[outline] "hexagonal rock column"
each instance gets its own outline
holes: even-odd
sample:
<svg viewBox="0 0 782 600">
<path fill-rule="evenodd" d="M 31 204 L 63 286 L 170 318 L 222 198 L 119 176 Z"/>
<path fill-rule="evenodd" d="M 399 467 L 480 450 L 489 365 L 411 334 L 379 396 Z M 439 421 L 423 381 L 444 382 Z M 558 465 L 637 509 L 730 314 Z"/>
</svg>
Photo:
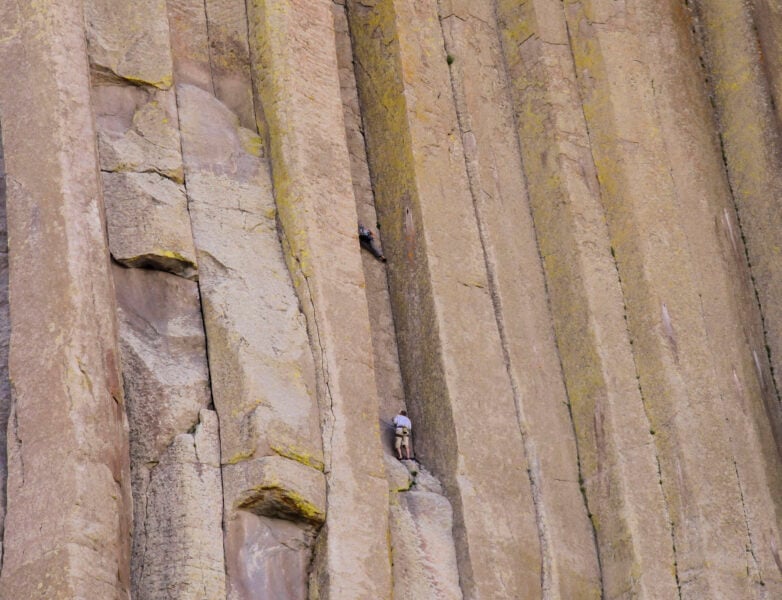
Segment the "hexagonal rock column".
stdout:
<svg viewBox="0 0 782 600">
<path fill-rule="evenodd" d="M 286 257 L 307 322 L 318 374 L 328 490 L 325 550 L 318 579 L 321 598 L 386 598 L 392 592 L 387 540 L 388 497 L 379 436 L 376 383 L 374 378 L 369 320 L 357 234 L 357 217 L 345 131 L 331 0 L 255 0 L 248 2 L 251 53 L 255 80 L 269 128 L 270 148 L 275 197 L 287 249 Z"/>
<path fill-rule="evenodd" d="M 740 278 L 725 218 L 730 192 L 722 173 L 720 149 L 709 132 L 713 119 L 689 32 L 690 23 L 681 7 L 665 4 L 654 8 L 638 3 L 619 4 L 597 1 L 565 2 L 567 21 L 593 153 L 627 309 L 628 326 L 641 389 L 658 448 L 662 483 L 669 509 L 682 597 L 747 597 L 780 588 L 780 575 L 766 540 L 779 538 L 780 463 L 763 409 L 762 370 L 755 370 L 751 337 L 760 323 L 751 315 L 755 307 Z"/>
<path fill-rule="evenodd" d="M 318 489 L 324 486 L 322 445 L 315 397 L 314 366 L 304 323 L 278 239 L 268 165 L 260 158 L 261 140 L 254 132 L 240 127 L 237 117 L 213 95 L 199 88 L 185 83 L 177 88 L 180 110 L 188 194 L 197 254 L 201 267 L 199 278 L 207 336 L 213 396 L 219 418 L 224 487 L 228 597 L 235 600 L 255 598 L 261 575 L 274 569 L 279 552 L 287 546 L 280 541 L 288 538 L 301 552 L 281 560 L 286 567 L 285 580 L 269 583 L 276 589 L 292 589 L 292 598 L 305 598 L 307 573 L 314 536 L 311 526 L 321 524 L 326 502 L 296 502 L 294 498 L 313 496 L 297 488 Z M 272 486 L 269 464 L 276 465 L 280 502 L 263 502 L 257 493 Z M 318 504 L 316 519 L 309 508 Z"/>
<path fill-rule="evenodd" d="M 601 595 L 601 581 L 594 535 L 580 487 L 579 457 L 549 307 L 549 300 L 532 218 L 508 82 L 493 3 L 458 0 L 440 1 L 440 15 L 463 143 L 471 193 L 477 217 L 495 311 L 528 459 L 543 555 L 542 588 L 566 598 L 595 598 Z"/>
<path fill-rule="evenodd" d="M 8 215 L 11 296 L 18 299 L 11 309 L 12 335 L 8 368 L 14 384 L 14 411 L 10 453 L 4 562 L 0 583 L 0 597 L 35 599 L 98 598 L 126 600 L 129 596 L 130 485 L 127 431 L 119 373 L 113 288 L 111 283 L 92 113 L 82 3 L 43 2 L 3 4 L 0 10 L 0 72 L 5 83 L 0 90 L 0 110 L 3 116 L 3 139 L 8 179 Z"/>
<path fill-rule="evenodd" d="M 225 598 L 222 528 L 222 490 L 219 460 L 219 442 L 216 414 L 204 410 L 211 402 L 204 330 L 197 284 L 173 275 L 153 270 L 126 268 L 114 265 L 113 273 L 119 308 L 120 346 L 130 434 L 131 467 L 134 503 L 134 525 L 131 573 L 133 592 L 148 600 L 166 597 L 166 588 L 176 589 L 182 598 Z M 192 439 L 189 434 L 195 427 L 205 432 Z M 203 446 L 196 452 L 192 449 L 195 441 Z M 192 582 L 208 582 L 204 589 Z"/>
<path fill-rule="evenodd" d="M 637 381 L 620 282 L 617 274 L 591 152 L 562 8 L 545 1 L 502 0 L 498 5 L 498 17 L 530 203 L 545 271 L 558 348 L 575 425 L 584 487 L 595 527 L 601 561 L 602 588 L 607 598 L 616 598 L 630 591 L 649 598 L 676 596 L 676 581 L 672 566 L 675 562 L 668 511 L 659 481 L 657 458 L 650 425 Z"/>
<path fill-rule="evenodd" d="M 373 3 L 347 2 L 371 166 L 379 218 L 389 261 L 389 279 L 406 393 L 416 435 L 416 451 L 442 482 L 454 508 L 454 530 L 462 589 L 467 598 L 489 597 L 542 596 L 541 512 L 535 508 L 515 397 L 499 329 L 460 136 L 454 135 L 459 129 L 436 2 L 389 1 Z M 515 503 L 510 511 L 505 499 L 513 497 Z"/>
<path fill-rule="evenodd" d="M 223 550 L 223 515 L 218 420 L 215 411 L 203 409 L 192 433 L 180 433 L 161 456 L 158 464 L 150 471 L 148 487 L 145 491 L 144 547 L 135 566 L 139 569 L 134 575 L 134 596 L 150 600 L 175 597 L 184 600 L 224 600 L 226 596 L 226 577 Z"/>
</svg>

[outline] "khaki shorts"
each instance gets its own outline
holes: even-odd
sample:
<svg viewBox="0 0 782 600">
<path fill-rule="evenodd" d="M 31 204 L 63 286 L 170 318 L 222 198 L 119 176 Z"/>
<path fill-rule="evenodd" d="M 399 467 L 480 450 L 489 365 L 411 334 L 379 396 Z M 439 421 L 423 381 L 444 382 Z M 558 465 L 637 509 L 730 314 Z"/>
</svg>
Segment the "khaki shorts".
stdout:
<svg viewBox="0 0 782 600">
<path fill-rule="evenodd" d="M 399 449 L 403 446 L 408 449 L 409 445 L 409 429 L 406 427 L 397 427 L 395 431 L 395 449 Z"/>
</svg>

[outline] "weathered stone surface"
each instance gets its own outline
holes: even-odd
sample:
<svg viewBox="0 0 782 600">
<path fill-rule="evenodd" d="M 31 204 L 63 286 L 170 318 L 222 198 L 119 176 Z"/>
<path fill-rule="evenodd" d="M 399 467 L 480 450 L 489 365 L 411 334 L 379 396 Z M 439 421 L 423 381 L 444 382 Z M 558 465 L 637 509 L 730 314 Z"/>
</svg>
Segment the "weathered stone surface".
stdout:
<svg viewBox="0 0 782 600">
<path fill-rule="evenodd" d="M 539 247 L 543 260 L 560 357 L 578 441 L 581 475 L 594 522 L 601 561 L 603 590 L 607 598 L 619 597 L 631 590 L 645 598 L 667 597 L 676 595 L 676 581 L 671 566 L 675 560 L 670 533 L 670 520 L 659 480 L 657 459 L 650 425 L 637 382 L 631 342 L 627 330 L 622 292 L 615 266 L 582 109 L 563 11 L 547 2 L 500 1 L 498 14 L 515 110 L 523 162 Z"/>
<path fill-rule="evenodd" d="M 256 130 L 255 114 L 251 76 L 248 37 L 248 26 L 245 0 L 205 0 L 209 38 L 210 63 L 215 96 L 236 114 L 242 127 L 252 130 Z"/>
<path fill-rule="evenodd" d="M 268 456 L 261 458 L 241 461 L 235 464 L 228 464 L 223 467 L 223 474 L 226 497 L 230 499 L 233 508 L 249 511 L 258 515 L 306 522 L 317 526 L 324 522 L 326 513 L 326 497 L 325 478 L 323 473 L 296 461 L 277 456 Z"/>
<path fill-rule="evenodd" d="M 540 539 L 511 382 L 507 372 L 466 170 L 461 141 L 451 133 L 459 128 L 451 94 L 451 85 L 436 3 L 396 1 L 368 7 L 348 2 L 356 55 L 361 67 L 357 72 L 365 116 L 369 156 L 386 254 L 389 260 L 389 279 L 406 393 L 416 435 L 416 453 L 440 477 L 455 508 L 455 536 L 462 588 L 467 598 L 516 596 L 537 597 L 542 594 Z M 513 512 L 506 511 L 505 498 L 517 499 Z M 489 475 L 488 465 L 505 474 L 501 479 Z M 492 439 L 485 439 L 481 431 L 493 430 Z M 491 397 L 491 408 L 483 402 Z"/>
<path fill-rule="evenodd" d="M 293 522 L 256 515 L 240 509 L 234 519 L 227 521 L 227 538 L 236 541 L 236 545 L 226 545 L 229 570 L 229 582 L 228 599 L 253 600 L 260 596 L 292 600 L 306 600 L 308 596 L 307 571 L 312 559 L 313 534 L 311 530 Z"/>
<path fill-rule="evenodd" d="M 0 70 L 4 83 L 0 90 L 0 108 L 7 182 L 11 335 L 8 371 L 14 384 L 3 564 L 0 580 L 0 597 L 34 599 L 101 598 L 126 600 L 129 596 L 129 535 L 131 511 L 127 431 L 119 373 L 113 288 L 111 284 L 95 140 L 81 3 L 46 2 L 5 4 L 0 10 L 4 30 L 0 38 Z"/>
<path fill-rule="evenodd" d="M 114 265 L 113 274 L 117 296 L 123 376 L 131 436 L 131 454 L 134 477 L 135 510 L 143 510 L 144 487 L 139 487 L 149 476 L 141 473 L 156 464 L 177 435 L 189 431 L 198 420 L 200 411 L 211 403 L 205 340 L 197 284 L 166 273 L 142 269 L 129 269 Z M 143 527 L 143 515 L 136 515 L 136 527 Z"/>
<path fill-rule="evenodd" d="M 393 494 L 391 502 L 390 524 L 394 582 L 394 600 L 423 600 L 462 599 L 462 592 L 459 586 L 459 577 L 452 533 L 452 511 L 450 503 L 444 496 L 426 491 L 410 491 Z"/>
<path fill-rule="evenodd" d="M 305 314 L 317 367 L 329 494 L 325 539 L 327 585 L 318 592 L 325 598 L 357 597 L 382 598 L 391 594 L 391 578 L 387 542 L 388 496 L 378 426 L 376 384 L 372 367 L 370 328 L 356 233 L 357 221 L 338 72 L 331 0 L 254 0 L 248 4 L 254 83 L 259 92 L 269 129 L 271 159 L 276 202 L 287 248 L 286 258 Z M 312 580 L 322 581 L 317 571 Z"/>
<path fill-rule="evenodd" d="M 452 1 L 452 13 L 441 19 L 446 51 L 453 58 L 450 70 L 471 195 L 476 214 L 496 319 L 511 385 L 529 470 L 542 555 L 542 585 L 544 592 L 570 598 L 599 598 L 602 592 L 594 535 L 579 484 L 580 477 L 574 431 L 553 330 L 547 295 L 517 137 L 500 133 L 514 130 L 514 116 L 506 73 L 501 70 L 484 68 L 486 64 L 503 65 L 499 28 L 495 20 L 495 6 L 487 3 L 478 6 Z M 524 265 L 524 275 L 519 277 L 519 265 Z"/>
<path fill-rule="evenodd" d="M 173 90 L 149 92 L 145 87 L 122 85 L 96 85 L 92 94 L 98 132 L 98 141 L 101 169 L 105 171 L 155 172 L 180 184 L 183 180 L 183 170 L 175 95 Z"/>
<path fill-rule="evenodd" d="M 189 278 L 196 277 L 196 259 L 185 193 L 181 186 L 155 173 L 104 173 L 103 180 L 110 251 L 114 259 L 123 264 L 133 267 L 148 267 L 171 272 Z"/>
<path fill-rule="evenodd" d="M 188 430 L 197 422 L 199 411 L 210 403 L 209 374 L 206 359 L 206 348 L 197 287 L 195 283 L 164 273 L 140 269 L 131 269 L 115 266 L 113 272 L 118 301 L 124 380 L 134 446 L 143 450 L 137 457 L 144 462 L 156 461 L 175 436 Z"/>
<path fill-rule="evenodd" d="M 700 19 L 704 57 L 714 80 L 711 90 L 718 113 L 721 148 L 724 154 L 732 199 L 738 214 L 734 217 L 731 210 L 723 219 L 738 263 L 743 267 L 745 262 L 741 255 L 745 252 L 751 266 L 752 282 L 763 317 L 764 338 L 751 340 L 767 397 L 766 406 L 778 445 L 782 449 L 782 427 L 778 407 L 782 368 L 782 309 L 778 300 L 782 291 L 782 251 L 778 239 L 782 218 L 779 199 L 782 195 L 782 141 L 780 135 L 780 112 L 782 105 L 782 72 L 776 67 L 780 60 L 778 35 L 779 7 L 768 5 L 764 0 L 755 0 L 754 20 L 748 5 L 711 0 L 694 3 Z"/>
<path fill-rule="evenodd" d="M 171 53 L 173 57 L 174 79 L 177 84 L 192 84 L 210 92 L 214 91 L 211 72 L 207 23 L 207 19 L 204 0 L 166 0 L 170 30 Z"/>
<path fill-rule="evenodd" d="M 656 434 L 662 483 L 670 511 L 682 597 L 749 597 L 767 576 L 773 585 L 779 574 L 761 566 L 753 547 L 765 527 L 776 531 L 777 519 L 752 516 L 745 496 L 747 467 L 740 444 L 761 445 L 762 431 L 734 445 L 731 432 L 744 420 L 736 401 L 746 394 L 750 406 L 761 399 L 748 386 L 756 387 L 749 349 L 732 350 L 741 326 L 730 335 L 718 321 L 729 315 L 734 323 L 741 320 L 735 310 L 728 310 L 735 290 L 725 289 L 732 275 L 719 255 L 713 224 L 724 216 L 715 199 L 728 191 L 719 177 L 719 155 L 695 127 L 701 108 L 686 99 L 705 101 L 699 89 L 695 59 L 672 66 L 669 60 L 648 57 L 652 48 L 674 48 L 689 38 L 685 27 L 677 31 L 678 10 L 651 11 L 639 6 L 611 6 L 589 2 L 568 7 L 567 15 L 577 69 L 585 71 L 581 89 L 604 204 L 622 282 L 639 383 Z M 751 495 L 769 517 L 774 508 L 774 483 Z M 770 475 L 775 467 L 754 464 L 750 466 L 750 478 L 765 470 Z M 674 91 L 685 102 L 672 109 L 667 100 Z M 729 365 L 738 371 L 734 382 L 730 377 Z M 779 461 L 778 456 L 764 454 L 764 460 Z M 658 100 L 655 89 L 668 91 Z"/>
<path fill-rule="evenodd" d="M 201 266 L 200 283 L 207 332 L 214 402 L 221 419 L 222 460 L 225 467 L 226 547 L 229 599 L 236 600 L 253 599 L 258 581 L 276 590 L 286 589 L 296 598 L 304 596 L 313 537 L 310 524 L 323 522 L 325 507 L 323 457 L 315 398 L 314 369 L 305 326 L 284 260 L 277 232 L 268 165 L 259 158 L 260 137 L 240 127 L 236 116 L 212 95 L 192 85 L 178 86 L 187 185 L 196 246 Z M 294 525 L 264 516 L 281 514 L 300 523 Z M 279 576 L 270 573 L 278 566 L 288 570 Z M 247 517 L 247 510 L 253 510 L 264 517 Z"/>
<path fill-rule="evenodd" d="M 275 215 L 268 166 L 251 152 L 257 148 L 258 137 L 239 127 L 235 116 L 214 97 L 196 87 L 183 85 L 179 89 L 187 177 L 194 236 L 201 265 L 200 285 L 208 337 L 213 393 L 218 413 L 227 415 L 221 423 L 221 440 L 224 462 L 231 463 L 254 456 L 264 456 L 274 452 L 319 468 L 323 463 L 314 390 L 314 370 L 305 327 L 285 264 L 276 230 Z"/>
<path fill-rule="evenodd" d="M 762 320 L 745 260 L 740 259 L 746 252 L 740 239 L 732 243 L 736 222 L 735 207 L 725 172 L 721 149 L 709 128 L 713 123 L 712 105 L 708 100 L 708 89 L 700 83 L 701 66 L 696 59 L 697 50 L 681 10 L 654 11 L 647 7 L 640 7 L 636 20 L 646 33 L 642 39 L 647 52 L 660 48 L 649 62 L 650 76 L 664 93 L 655 106 L 666 141 L 665 150 L 672 164 L 671 173 L 680 199 L 676 216 L 687 235 L 690 263 L 698 267 L 690 285 L 696 288 L 705 332 L 702 339 L 708 376 L 719 390 L 719 402 L 709 399 L 728 425 L 726 443 L 730 447 L 749 546 L 744 549 L 750 588 L 772 596 L 782 595 L 782 575 L 773 556 L 764 551 L 764 537 L 779 538 L 782 512 L 782 466 L 774 430 L 781 433 L 782 415 L 769 383 L 772 379 L 766 360 L 759 371 L 754 357 L 763 355 Z M 719 553 L 720 540 L 704 544 Z"/>
<path fill-rule="evenodd" d="M 226 596 L 222 532 L 222 491 L 219 458 L 219 437 L 217 417 L 213 411 L 202 410 L 194 434 L 185 433 L 177 435 L 156 466 L 151 470 L 145 508 L 146 518 L 144 523 L 145 543 L 139 557 L 137 579 L 134 583 L 134 595 L 151 600 L 175 597 L 184 600 L 224 600 Z"/>
<path fill-rule="evenodd" d="M 106 70 L 124 79 L 165 89 L 172 85 L 172 65 L 169 38 L 169 29 L 166 11 L 166 0 L 137 0 L 130 2 L 111 0 L 87 0 L 83 3 L 90 60 L 92 67 L 101 71 Z"/>
<path fill-rule="evenodd" d="M 2 147 L 0 145 L 0 565 L 2 565 L 2 537 L 7 499 L 6 487 L 8 471 L 7 433 L 12 401 L 10 380 L 8 374 L 8 356 L 10 336 L 9 296 L 8 281 L 8 249 L 6 207 L 6 187 L 5 164 Z"/>
<path fill-rule="evenodd" d="M 382 441 L 387 450 L 393 450 L 393 437 L 386 435 L 393 417 L 401 409 L 405 408 L 404 392 L 399 364 L 398 352 L 385 265 L 365 250 L 361 255 L 371 330 L 375 377 L 378 394 Z M 333 7 L 338 67 L 347 142 L 358 221 L 371 229 L 379 241 L 383 233 L 376 229 L 377 218 L 367 158 L 354 72 L 352 47 L 345 8 L 336 2 Z"/>
</svg>

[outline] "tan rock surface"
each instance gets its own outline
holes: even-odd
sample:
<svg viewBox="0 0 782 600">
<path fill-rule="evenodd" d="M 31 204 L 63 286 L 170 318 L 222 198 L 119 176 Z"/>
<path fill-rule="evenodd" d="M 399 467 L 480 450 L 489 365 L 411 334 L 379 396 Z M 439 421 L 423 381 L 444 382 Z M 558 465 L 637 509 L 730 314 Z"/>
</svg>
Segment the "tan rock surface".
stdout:
<svg viewBox="0 0 782 600">
<path fill-rule="evenodd" d="M 93 87 L 93 102 L 95 108 L 101 169 L 105 171 L 118 172 L 157 173 L 177 183 L 183 183 L 183 173 L 175 94 L 173 90 L 150 92 L 147 87 L 122 85 L 98 85 Z"/>
<path fill-rule="evenodd" d="M 170 87 L 172 83 L 172 68 L 168 21 L 166 13 L 166 0 L 136 0 L 132 2 L 119 2 L 115 0 L 84 0 L 84 14 L 91 66 L 99 71 L 108 71 L 121 78 L 138 83 L 144 83 L 163 89 Z"/>
<path fill-rule="evenodd" d="M 450 93 L 450 80 L 435 3 L 399 1 L 368 8 L 349 3 L 367 135 L 370 163 L 375 179 L 376 203 L 390 265 L 389 279 L 407 398 L 416 433 L 416 451 L 442 481 L 455 508 L 454 527 L 462 590 L 467 598 L 541 594 L 540 542 L 522 439 L 487 280 L 487 274 L 460 139 L 452 133 L 459 128 Z M 488 477 L 488 463 L 505 475 L 500 479 Z M 481 436 L 489 428 L 501 446 Z M 500 498 L 517 498 L 512 512 Z M 491 407 L 482 403 L 491 397 Z"/>
<path fill-rule="evenodd" d="M 244 0 L 205 0 L 209 38 L 210 63 L 215 96 L 236 114 L 242 127 L 252 130 L 256 130 L 249 52 L 247 12 Z"/>
<path fill-rule="evenodd" d="M 409 491 L 392 494 L 390 521 L 394 582 L 394 600 L 427 600 L 462 599 L 452 532 L 452 512 L 450 503 L 444 496 L 426 491 Z"/>
<path fill-rule="evenodd" d="M 324 522 L 326 513 L 326 491 L 324 474 L 297 461 L 277 456 L 270 456 L 256 459 L 246 460 L 224 466 L 223 473 L 226 497 L 231 499 L 233 507 L 251 512 L 258 515 L 306 522 L 317 526 Z"/>
<path fill-rule="evenodd" d="M 102 173 L 110 250 L 114 259 L 127 266 L 152 268 L 171 272 L 187 278 L 196 278 L 196 259 L 185 193 L 181 186 L 155 173 L 104 173 Z"/>
<path fill-rule="evenodd" d="M 287 600 L 308 600 L 307 572 L 312 559 L 313 532 L 294 522 L 261 516 L 243 510 L 236 513 L 236 518 L 227 523 L 227 536 L 241 543 L 226 548 L 228 563 L 239 567 L 230 573 L 230 585 L 228 599 L 255 600 L 261 593 L 271 598 L 279 598 Z"/>
<path fill-rule="evenodd" d="M 268 165 L 259 158 L 260 137 L 239 126 L 237 116 L 210 94 L 189 84 L 178 86 L 187 185 L 195 241 L 201 267 L 199 278 L 208 342 L 214 403 L 221 418 L 221 443 L 224 472 L 228 598 L 235 600 L 254 598 L 258 581 L 275 589 L 290 589 L 296 598 L 302 594 L 287 587 L 306 580 L 314 538 L 312 524 L 321 524 L 326 510 L 322 450 L 314 391 L 314 369 L 303 317 L 299 310 L 277 234 Z M 280 565 L 289 570 L 280 577 L 265 574 Z M 275 517 L 281 516 L 300 522 L 293 526 Z M 256 512 L 259 517 L 247 517 L 247 511 Z M 288 458 L 267 456 L 274 453 Z"/>
<path fill-rule="evenodd" d="M 8 227 L 11 298 L 11 336 L 8 374 L 14 383 L 12 440 L 9 446 L 8 501 L 5 525 L 3 567 L 0 579 L 0 597 L 35 599 L 97 598 L 112 599 L 129 598 L 129 536 L 131 512 L 127 430 L 119 372 L 113 289 L 111 283 L 90 95 L 90 87 L 81 3 L 40 2 L 5 5 L 2 9 L 3 34 L 0 38 L 0 72 L 6 84 L 0 90 L 0 108 L 8 192 Z"/>
<path fill-rule="evenodd" d="M 781 252 L 777 234 L 782 224 L 779 198 L 782 191 L 782 140 L 780 136 L 780 71 L 773 68 L 780 59 L 775 24 L 779 22 L 779 8 L 757 0 L 754 18 L 747 6 L 718 1 L 698 2 L 696 7 L 700 20 L 704 58 L 713 76 L 712 91 L 717 110 L 721 148 L 723 152 L 732 199 L 738 214 L 727 223 L 731 226 L 731 243 L 739 257 L 744 251 L 751 267 L 752 282 L 763 317 L 764 341 L 752 340 L 757 361 L 765 373 L 769 361 L 772 374 L 763 382 L 768 398 L 767 407 L 778 445 L 782 448 L 782 422 L 777 410 L 782 369 L 782 311 L 777 300 L 782 289 Z M 740 265 L 744 267 L 745 259 L 738 259 Z"/>
<path fill-rule="evenodd" d="M 695 134 L 680 127 L 660 136 L 674 115 L 653 92 L 671 79 L 693 82 L 692 72 L 684 62 L 674 71 L 666 60 L 659 64 L 645 56 L 653 46 L 675 43 L 666 28 L 675 16 L 635 7 L 608 7 L 599 2 L 569 6 L 568 17 L 577 67 L 588 71 L 581 90 L 610 229 L 626 300 L 629 331 L 633 340 L 640 385 L 656 434 L 663 486 L 670 510 L 682 597 L 747 597 L 760 585 L 757 560 L 752 551 L 755 525 L 746 513 L 741 455 L 731 441 L 733 402 L 720 387 L 723 380 L 714 345 L 724 333 L 713 323 L 722 308 L 714 309 L 712 302 L 719 303 L 724 279 L 728 277 L 719 261 L 712 261 L 704 272 L 695 266 L 703 264 L 704 250 L 713 239 L 713 224 L 721 212 L 707 209 L 692 200 L 694 192 L 702 194 L 707 175 L 695 183 L 705 170 L 692 149 L 703 145 L 689 142 Z M 693 110 L 683 108 L 682 123 L 692 121 Z M 772 499 L 756 495 L 755 500 L 768 506 Z M 693 222 L 698 211 L 711 217 Z M 747 566 L 740 573 L 734 568 L 739 562 Z M 628 140 L 619 146 L 615 140 Z"/>
<path fill-rule="evenodd" d="M 226 596 L 222 533 L 222 491 L 219 458 L 219 437 L 217 415 L 212 411 L 202 410 L 194 434 L 183 433 L 176 436 L 171 445 L 160 458 L 160 462 L 151 470 L 146 500 L 145 543 L 138 559 L 138 572 L 133 591 L 138 597 L 151 600 L 175 597 L 184 600 L 224 600 Z"/>
<path fill-rule="evenodd" d="M 642 597 L 668 597 L 676 594 L 676 579 L 671 567 L 675 562 L 668 511 L 659 481 L 657 454 L 652 444 L 651 427 L 637 382 L 632 346 L 625 320 L 625 308 L 608 233 L 589 142 L 589 134 L 580 103 L 575 70 L 562 11 L 546 2 L 518 2 L 514 0 L 500 3 L 499 16 L 531 206 L 546 277 L 562 367 L 577 434 L 581 472 L 600 551 L 603 590 L 607 598 L 619 597 L 632 591 Z"/>
<path fill-rule="evenodd" d="M 782 434 L 779 228 L 782 10 L 774 0 L 657 2 L 601 0 L 87 0 L 76 3 L 0 1 L 0 117 L 4 144 L 0 167 L 0 599 L 376 600 L 397 598 L 686 599 L 782 598 Z M 394 459 L 391 419 L 403 407 L 412 414 L 415 462 Z M 373 231 L 388 263 L 364 250 L 356 236 L 359 222 Z M 7 250 L 2 185 L 8 180 Z"/>
<path fill-rule="evenodd" d="M 214 92 L 210 63 L 209 42 L 206 10 L 204 0 L 166 0 L 166 4 L 170 31 L 170 40 L 175 80 L 176 84 L 188 84 L 195 85 L 209 92 Z"/>
<path fill-rule="evenodd" d="M 277 232 L 268 166 L 251 152 L 259 147 L 258 137 L 239 127 L 236 117 L 214 97 L 194 86 L 179 87 L 188 193 L 195 241 L 201 265 L 200 284 L 208 338 L 213 395 L 218 413 L 227 415 L 221 422 L 222 462 L 229 463 L 274 452 L 317 467 L 323 463 L 316 402 L 314 398 L 314 371 L 304 323 L 283 258 Z"/>
<path fill-rule="evenodd" d="M 494 6 L 452 2 L 450 14 L 441 13 L 446 52 L 453 58 L 450 69 L 470 188 L 479 230 L 498 328 L 528 462 L 543 562 L 542 579 L 543 592 L 570 598 L 598 598 L 602 592 L 594 535 L 579 484 L 577 448 L 551 320 L 536 234 L 532 221 L 518 140 L 502 133 L 514 130 L 515 123 L 507 77 L 501 70 L 486 69 L 484 65 L 504 63 Z"/>
<path fill-rule="evenodd" d="M 163 597 L 163 591 L 169 584 L 193 598 L 194 589 L 188 580 L 214 569 L 216 543 L 222 560 L 222 532 L 208 546 L 201 548 L 202 539 L 185 534 L 179 539 L 175 528 L 169 527 L 162 533 L 156 529 L 174 513 L 183 527 L 194 528 L 205 515 L 218 513 L 218 526 L 222 518 L 222 494 L 219 489 L 203 487 L 215 483 L 214 474 L 200 479 L 194 475 L 192 464 L 208 463 L 219 477 L 219 442 L 216 417 L 213 413 L 204 414 L 196 430 L 212 437 L 197 457 L 189 448 L 199 439 L 175 443 L 176 437 L 192 430 L 199 422 L 199 413 L 211 403 L 204 331 L 197 285 L 174 275 L 143 269 L 129 269 L 114 265 L 113 275 L 117 295 L 122 366 L 131 440 L 130 445 L 134 519 L 131 571 L 134 594 L 147 598 Z M 191 496 L 189 500 L 165 489 L 166 485 L 183 487 Z M 203 456 L 207 447 L 214 449 L 213 456 Z M 201 498 L 196 505 L 193 495 Z M 203 527 L 209 530 L 208 519 Z"/>
<path fill-rule="evenodd" d="M 10 335 L 9 295 L 8 278 L 8 242 L 7 238 L 5 161 L 2 155 L 2 147 L 0 147 L 0 566 L 2 562 L 2 536 L 7 500 L 6 488 L 8 468 L 7 433 L 12 401 L 11 390 L 11 384 L 8 374 L 8 358 Z"/>
</svg>

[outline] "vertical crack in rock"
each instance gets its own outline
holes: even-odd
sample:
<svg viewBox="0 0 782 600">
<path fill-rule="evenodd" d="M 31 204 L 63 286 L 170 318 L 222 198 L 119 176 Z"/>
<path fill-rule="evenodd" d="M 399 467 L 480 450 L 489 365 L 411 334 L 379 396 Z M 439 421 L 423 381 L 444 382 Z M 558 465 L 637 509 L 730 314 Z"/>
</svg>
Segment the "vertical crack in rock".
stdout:
<svg viewBox="0 0 782 600">
<path fill-rule="evenodd" d="M 735 458 L 733 462 L 737 484 L 740 494 L 740 498 L 748 543 L 746 551 L 749 556 L 747 558 L 747 570 L 749 575 L 750 571 L 756 577 L 758 582 L 761 586 L 765 586 L 761 566 L 758 560 L 750 524 L 750 520 L 745 499 L 744 487 L 742 483 L 737 462 Z"/>
<path fill-rule="evenodd" d="M 6 181 L 4 156 L 2 146 L 2 131 L 0 128 L 0 571 L 2 570 L 3 542 L 4 525 L 7 502 L 8 450 L 8 430 L 13 427 L 15 434 L 17 429 L 16 423 L 9 423 L 12 407 L 11 385 L 8 374 L 8 349 L 10 334 L 10 322 L 8 290 L 8 244 L 6 210 Z M 19 442 L 17 438 L 14 442 L 21 458 L 21 453 L 18 449 Z M 24 482 L 24 470 L 21 464 L 21 478 Z"/>
<path fill-rule="evenodd" d="M 511 364 L 511 358 L 503 308 L 498 288 L 496 267 L 488 247 L 487 223 L 483 213 L 481 180 L 476 157 L 465 150 L 463 154 L 484 263 L 485 264 L 490 295 L 506 373 L 509 380 L 513 396 L 516 418 L 528 465 L 527 472 L 530 484 L 540 545 L 541 561 L 541 587 L 544 599 L 550 598 L 552 593 L 551 568 L 552 558 L 543 499 L 541 494 L 539 462 L 529 436 L 519 384 Z M 453 67 L 449 65 L 451 89 L 454 99 L 457 119 L 462 140 L 467 133 L 471 134 L 469 122 L 469 111 L 464 94 L 464 82 L 460 80 Z M 443 29 L 443 21 L 448 18 L 459 18 L 452 15 L 442 15 L 442 0 L 437 2 L 443 44 L 446 55 L 452 57 L 456 53 Z"/>
<path fill-rule="evenodd" d="M 584 480 L 581 455 L 582 450 L 576 430 L 576 425 L 568 386 L 565 384 L 565 396 L 567 407 L 569 426 L 573 435 L 576 458 L 576 469 L 578 476 L 579 491 L 585 509 L 589 518 L 590 531 L 595 557 L 597 564 L 601 598 L 605 597 L 602 557 L 598 549 L 598 539 L 595 523 L 584 484 Z M 538 237 L 537 227 L 530 205 L 530 212 L 537 253 L 540 264 L 544 264 L 543 252 Z M 554 334 L 554 342 L 558 369 L 560 373 L 565 373 L 560 345 L 559 337 Z M 548 279 L 544 276 L 543 283 L 548 313 L 553 315 L 552 296 Z M 518 148 L 522 175 L 525 180 L 525 188 L 528 188 L 523 156 L 521 150 L 521 143 L 520 136 L 514 135 L 515 143 Z M 510 80 L 510 71 L 507 55 L 504 50 L 501 54 L 501 67 L 506 79 Z M 498 0 L 492 0 L 492 7 L 494 19 L 497 24 L 502 22 L 499 12 Z M 514 132 L 519 132 L 518 117 L 515 110 L 512 114 L 514 126 Z M 528 36 L 519 42 L 519 47 L 533 37 L 534 33 L 530 32 Z M 500 34 L 500 42 L 503 47 L 505 43 Z M 543 585 L 544 591 L 547 586 Z"/>
</svg>

